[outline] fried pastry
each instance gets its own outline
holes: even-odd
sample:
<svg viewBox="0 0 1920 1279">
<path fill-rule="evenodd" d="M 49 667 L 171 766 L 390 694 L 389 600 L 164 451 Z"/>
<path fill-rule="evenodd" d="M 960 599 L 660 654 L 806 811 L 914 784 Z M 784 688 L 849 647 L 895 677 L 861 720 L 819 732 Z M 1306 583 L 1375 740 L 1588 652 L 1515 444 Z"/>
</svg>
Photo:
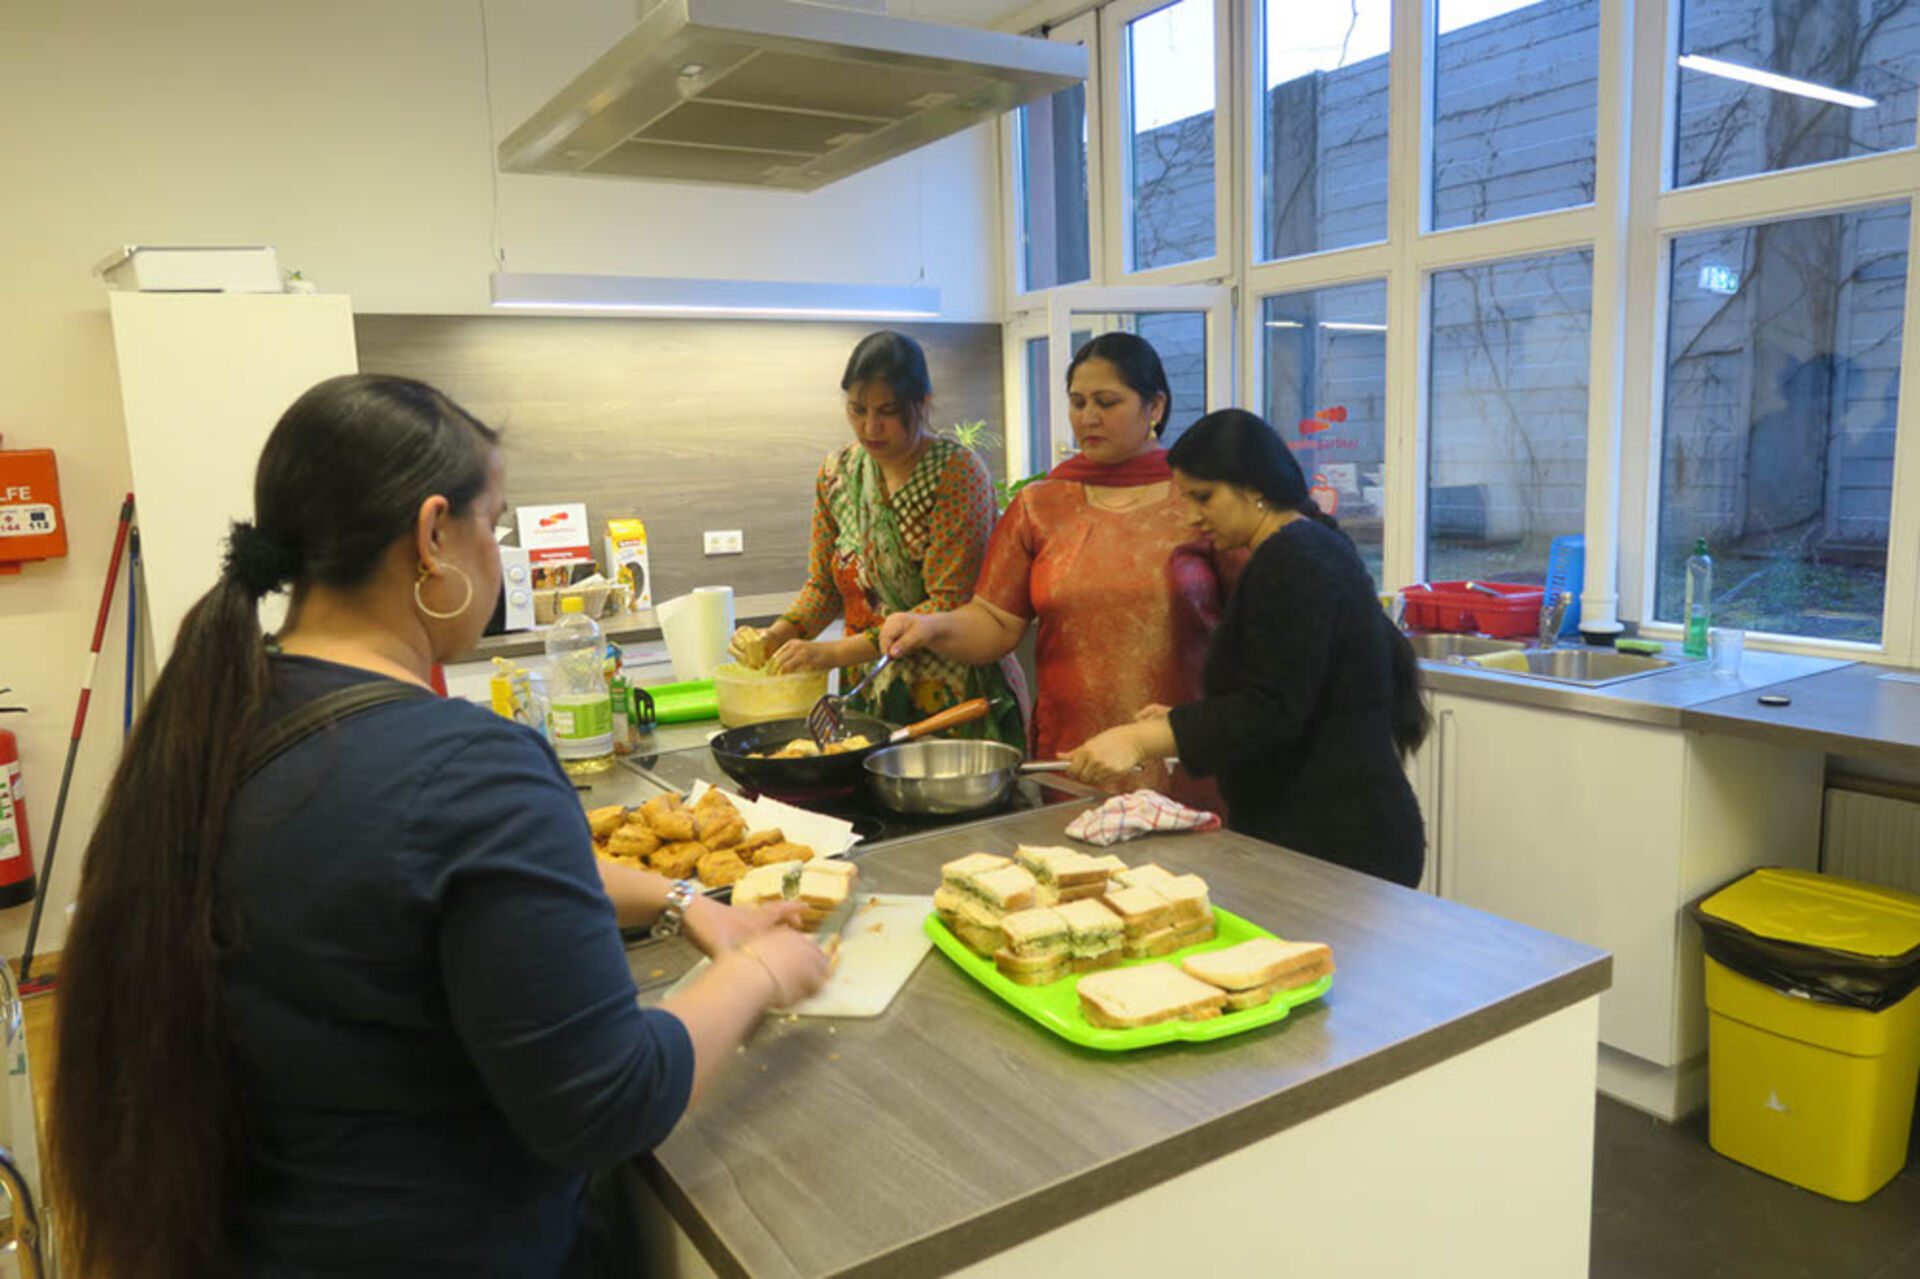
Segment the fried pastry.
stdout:
<svg viewBox="0 0 1920 1279">
<path fill-rule="evenodd" d="M 702 812 L 695 810 L 695 838 L 713 849 L 725 848 L 737 845 L 745 834 L 744 822 L 736 812 L 715 808 Z"/>
<path fill-rule="evenodd" d="M 691 841 L 696 837 L 694 813 L 683 805 L 679 808 L 662 810 L 648 817 L 648 823 L 664 842 L 680 842 Z"/>
<path fill-rule="evenodd" d="M 734 849 L 743 857 L 749 857 L 756 850 L 765 846 L 785 842 L 785 836 L 778 827 L 764 830 L 746 833 Z"/>
<path fill-rule="evenodd" d="M 682 797 L 679 793 L 668 793 L 650 799 L 639 807 L 639 815 L 651 825 L 657 816 L 665 813 L 689 811 Z"/>
<path fill-rule="evenodd" d="M 729 847 L 710 851 L 696 861 L 697 876 L 704 885 L 711 888 L 728 887 L 746 873 L 748 868 L 745 862 Z"/>
<path fill-rule="evenodd" d="M 650 867 L 657 872 L 671 879 L 682 879 L 693 875 L 699 859 L 710 851 L 705 845 L 695 841 L 681 841 L 661 845 L 648 859 Z"/>
<path fill-rule="evenodd" d="M 656 851 L 662 843 L 661 837 L 643 822 L 633 822 L 616 830 L 607 840 L 607 852 L 617 857 L 644 858 Z"/>
<path fill-rule="evenodd" d="M 778 843 L 761 846 L 753 850 L 751 859 L 754 866 L 760 866 L 789 861 L 804 861 L 812 859 L 815 854 L 809 846 L 783 841 Z"/>
<path fill-rule="evenodd" d="M 592 834 L 597 839 L 605 839 L 627 822 L 627 809 L 619 804 L 590 810 L 586 814 Z"/>
<path fill-rule="evenodd" d="M 739 812 L 728 795 L 719 789 L 710 787 L 703 794 L 700 799 L 692 808 L 696 816 L 711 809 L 738 816 Z"/>
</svg>

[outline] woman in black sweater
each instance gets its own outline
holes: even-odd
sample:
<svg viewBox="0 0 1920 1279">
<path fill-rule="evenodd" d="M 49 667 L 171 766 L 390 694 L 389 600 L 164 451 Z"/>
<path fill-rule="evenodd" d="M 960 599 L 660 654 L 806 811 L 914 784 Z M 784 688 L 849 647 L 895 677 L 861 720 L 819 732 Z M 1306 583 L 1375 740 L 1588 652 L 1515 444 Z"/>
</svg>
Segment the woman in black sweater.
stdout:
<svg viewBox="0 0 1920 1279">
<path fill-rule="evenodd" d="M 1200 701 L 1172 708 L 1147 706 L 1136 721 L 1098 734 L 1070 754 L 1073 776 L 1099 782 L 1129 772 L 1145 759 L 1175 755 L 1197 776 L 1218 776 L 1231 829 L 1406 885 L 1418 884 L 1424 861 L 1423 821 L 1400 761 L 1424 739 L 1429 725 L 1412 650 L 1379 606 L 1374 584 L 1349 539 L 1312 499 L 1302 470 L 1278 434 L 1255 414 L 1231 408 L 1202 417 L 1169 451 L 1176 484 L 1187 499 L 1194 528 L 1221 551 L 1247 547 L 1253 552 L 1210 643 Z"/>
</svg>

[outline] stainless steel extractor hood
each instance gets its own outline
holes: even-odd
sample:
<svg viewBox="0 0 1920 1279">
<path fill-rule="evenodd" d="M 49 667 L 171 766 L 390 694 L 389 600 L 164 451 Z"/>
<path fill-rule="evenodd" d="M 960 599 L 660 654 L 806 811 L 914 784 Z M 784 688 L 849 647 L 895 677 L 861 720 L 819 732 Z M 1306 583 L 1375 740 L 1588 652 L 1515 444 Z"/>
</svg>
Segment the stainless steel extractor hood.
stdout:
<svg viewBox="0 0 1920 1279">
<path fill-rule="evenodd" d="M 503 171 L 710 183 L 804 191 L 819 187 L 1084 80 L 1088 63 L 1081 47 L 988 31 L 932 24 L 800 0 L 653 0 L 632 31 L 512 133 L 498 148 Z"/>
</svg>

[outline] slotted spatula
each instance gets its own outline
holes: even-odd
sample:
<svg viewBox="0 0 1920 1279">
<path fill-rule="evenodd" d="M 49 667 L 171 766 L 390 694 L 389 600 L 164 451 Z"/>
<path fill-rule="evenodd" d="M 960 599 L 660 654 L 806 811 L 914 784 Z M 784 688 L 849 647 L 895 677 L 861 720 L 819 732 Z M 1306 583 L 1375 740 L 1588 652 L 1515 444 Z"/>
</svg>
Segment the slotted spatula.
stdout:
<svg viewBox="0 0 1920 1279">
<path fill-rule="evenodd" d="M 854 689 L 842 695 L 824 695 L 813 704 L 806 716 L 807 728 L 816 745 L 822 749 L 849 736 L 844 717 L 847 704 L 867 687 L 892 659 L 890 654 L 883 654 Z"/>
</svg>

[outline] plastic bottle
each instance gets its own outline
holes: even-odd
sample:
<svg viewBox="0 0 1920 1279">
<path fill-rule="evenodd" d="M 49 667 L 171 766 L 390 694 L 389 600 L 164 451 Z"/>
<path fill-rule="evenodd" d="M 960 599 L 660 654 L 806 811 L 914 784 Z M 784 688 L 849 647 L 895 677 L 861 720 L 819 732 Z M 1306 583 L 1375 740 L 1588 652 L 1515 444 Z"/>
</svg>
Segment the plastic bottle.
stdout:
<svg viewBox="0 0 1920 1279">
<path fill-rule="evenodd" d="M 605 647 L 598 625 L 583 612 L 583 600 L 570 596 L 560 601 L 562 617 L 546 634 L 545 649 L 550 670 L 549 715 L 555 749 L 567 773 L 575 775 L 595 773 L 613 764 L 614 748 L 611 699 L 604 673 Z"/>
<path fill-rule="evenodd" d="M 1684 652 L 1688 657 L 1705 658 L 1708 654 L 1708 634 L 1711 623 L 1712 582 L 1713 566 L 1706 540 L 1699 537 L 1685 565 Z"/>
</svg>

